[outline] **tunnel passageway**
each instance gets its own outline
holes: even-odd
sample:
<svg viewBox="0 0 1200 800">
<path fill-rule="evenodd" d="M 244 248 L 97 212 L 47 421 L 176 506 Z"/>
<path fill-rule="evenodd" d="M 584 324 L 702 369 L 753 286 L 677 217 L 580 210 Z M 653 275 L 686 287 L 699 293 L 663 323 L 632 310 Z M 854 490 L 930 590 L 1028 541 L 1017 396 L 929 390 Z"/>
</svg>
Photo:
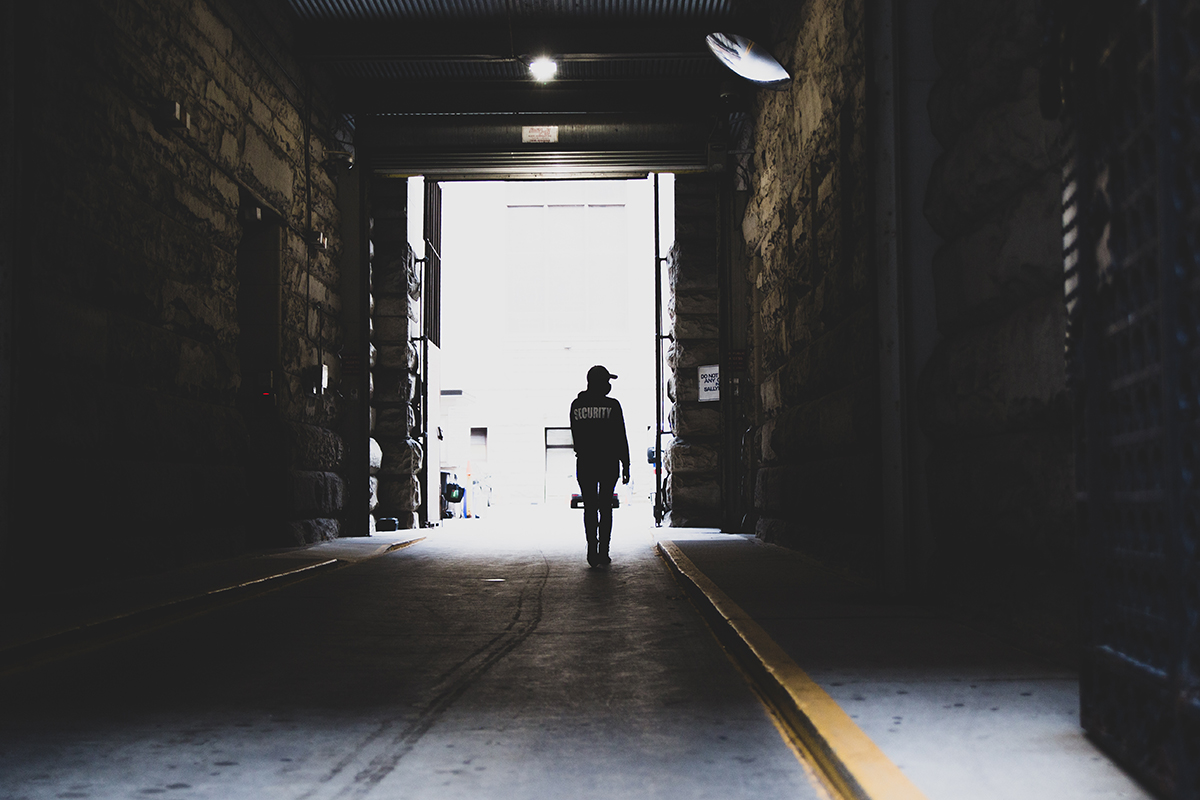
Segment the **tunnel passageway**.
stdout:
<svg viewBox="0 0 1200 800">
<path fill-rule="evenodd" d="M 417 545 L 304 581 L 93 652 L 9 677 L 0 684 L 0 795 L 26 798 L 167 796 L 239 798 L 430 797 L 823 797 L 659 559 L 644 526 L 619 514 L 613 541 L 614 565 L 606 572 L 586 568 L 578 512 L 531 509 L 515 525 L 499 519 L 456 521 Z"/>
</svg>

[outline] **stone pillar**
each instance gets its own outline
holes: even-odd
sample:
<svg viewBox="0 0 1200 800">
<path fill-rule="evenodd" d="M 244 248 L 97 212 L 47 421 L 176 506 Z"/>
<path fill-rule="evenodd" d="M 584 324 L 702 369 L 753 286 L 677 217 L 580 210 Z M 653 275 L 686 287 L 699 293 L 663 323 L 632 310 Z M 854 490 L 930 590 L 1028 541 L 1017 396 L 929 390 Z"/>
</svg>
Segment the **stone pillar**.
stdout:
<svg viewBox="0 0 1200 800">
<path fill-rule="evenodd" d="M 287 421 L 283 426 L 283 446 L 289 460 L 286 476 L 286 499 L 291 518 L 286 524 L 289 530 L 288 541 L 308 543 L 333 539 L 340 535 L 340 524 L 336 516 L 344 506 L 345 484 L 340 472 L 343 466 L 344 444 L 340 436 L 327 428 Z"/>
<path fill-rule="evenodd" d="M 423 458 L 421 444 L 412 437 L 416 423 L 413 404 L 417 388 L 418 350 L 412 340 L 411 326 L 419 316 L 421 290 L 419 272 L 407 239 L 407 181 L 398 179 L 376 178 L 372 186 L 372 251 L 371 264 L 372 321 L 372 450 L 381 449 L 378 466 L 372 463 L 374 474 L 372 504 L 375 518 L 396 518 L 401 528 L 413 528 L 419 525 L 416 513 L 420 506 L 420 489 L 418 477 Z"/>
<path fill-rule="evenodd" d="M 676 177 L 676 237 L 667 261 L 670 286 L 670 329 L 674 337 L 668 356 L 670 371 L 668 395 L 673 403 L 669 421 L 675 437 L 665 457 L 671 526 L 718 527 L 721 523 L 723 501 L 719 474 L 721 421 L 720 402 L 698 402 L 698 366 L 719 364 L 718 239 L 718 188 L 716 179 L 708 175 L 681 175 Z"/>
<path fill-rule="evenodd" d="M 741 227 L 750 267 L 753 340 L 748 363 L 756 391 L 753 432 L 755 533 L 761 539 L 801 550 L 874 580 L 884 552 L 881 525 L 879 352 L 869 158 L 868 70 L 865 7 L 859 0 L 815 0 L 806 3 L 776 5 L 772 15 L 773 54 L 797 76 L 782 92 L 757 92 L 754 107 L 754 143 L 749 196 Z"/>
</svg>

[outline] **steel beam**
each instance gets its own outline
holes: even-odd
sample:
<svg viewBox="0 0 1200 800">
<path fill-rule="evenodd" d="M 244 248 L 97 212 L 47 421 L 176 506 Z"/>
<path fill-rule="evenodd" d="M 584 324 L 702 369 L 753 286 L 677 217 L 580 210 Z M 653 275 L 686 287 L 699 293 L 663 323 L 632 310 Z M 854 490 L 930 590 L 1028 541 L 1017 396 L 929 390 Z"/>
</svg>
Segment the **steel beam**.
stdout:
<svg viewBox="0 0 1200 800">
<path fill-rule="evenodd" d="M 418 83 L 388 80 L 356 80 L 342 82 L 333 95 L 339 111 L 356 114 L 388 113 L 427 114 L 533 114 L 574 113 L 643 114 L 664 113 L 689 116 L 712 109 L 718 104 L 720 91 L 717 82 L 656 81 L 561 84 L 551 87 L 528 82 L 438 81 Z"/>
</svg>

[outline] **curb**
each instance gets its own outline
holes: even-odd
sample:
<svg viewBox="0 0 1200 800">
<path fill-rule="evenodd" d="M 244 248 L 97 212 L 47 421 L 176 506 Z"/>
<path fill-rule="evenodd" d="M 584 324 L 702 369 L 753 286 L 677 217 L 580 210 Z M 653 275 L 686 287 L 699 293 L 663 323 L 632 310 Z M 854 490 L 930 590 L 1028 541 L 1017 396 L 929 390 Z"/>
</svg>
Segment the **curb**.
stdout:
<svg viewBox="0 0 1200 800">
<path fill-rule="evenodd" d="M 285 570 L 236 584 L 224 586 L 98 619 L 22 641 L 0 648 L 0 679 L 80 652 L 84 652 L 166 626 L 242 600 L 300 582 L 312 577 L 369 560 L 423 541 L 427 537 L 421 537 L 383 545 L 362 559 L 348 560 L 334 558 Z"/>
<path fill-rule="evenodd" d="M 925 796 L 856 724 L 836 702 L 799 667 L 759 625 L 691 562 L 678 546 L 669 540 L 658 540 L 658 551 L 724 646 L 754 681 L 758 689 L 771 703 L 790 733 L 805 749 L 830 785 L 843 797 L 855 800 L 926 800 Z"/>
</svg>

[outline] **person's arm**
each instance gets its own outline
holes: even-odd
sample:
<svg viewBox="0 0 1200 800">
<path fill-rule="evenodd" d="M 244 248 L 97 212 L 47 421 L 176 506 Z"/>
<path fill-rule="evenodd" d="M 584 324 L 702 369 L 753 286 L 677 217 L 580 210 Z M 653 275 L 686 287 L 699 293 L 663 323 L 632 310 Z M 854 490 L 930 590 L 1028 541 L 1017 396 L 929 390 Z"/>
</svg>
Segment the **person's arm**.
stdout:
<svg viewBox="0 0 1200 800">
<path fill-rule="evenodd" d="M 570 429 L 572 437 L 572 446 L 574 453 L 578 456 L 579 452 L 578 445 L 579 440 L 577 434 L 577 428 L 575 416 L 575 402 L 571 403 L 569 414 Z"/>
<path fill-rule="evenodd" d="M 630 479 L 630 457 L 626 430 L 623 416 L 623 412 L 618 402 L 616 408 L 620 434 L 620 458 L 622 465 L 622 484 L 628 484 Z"/>
</svg>

